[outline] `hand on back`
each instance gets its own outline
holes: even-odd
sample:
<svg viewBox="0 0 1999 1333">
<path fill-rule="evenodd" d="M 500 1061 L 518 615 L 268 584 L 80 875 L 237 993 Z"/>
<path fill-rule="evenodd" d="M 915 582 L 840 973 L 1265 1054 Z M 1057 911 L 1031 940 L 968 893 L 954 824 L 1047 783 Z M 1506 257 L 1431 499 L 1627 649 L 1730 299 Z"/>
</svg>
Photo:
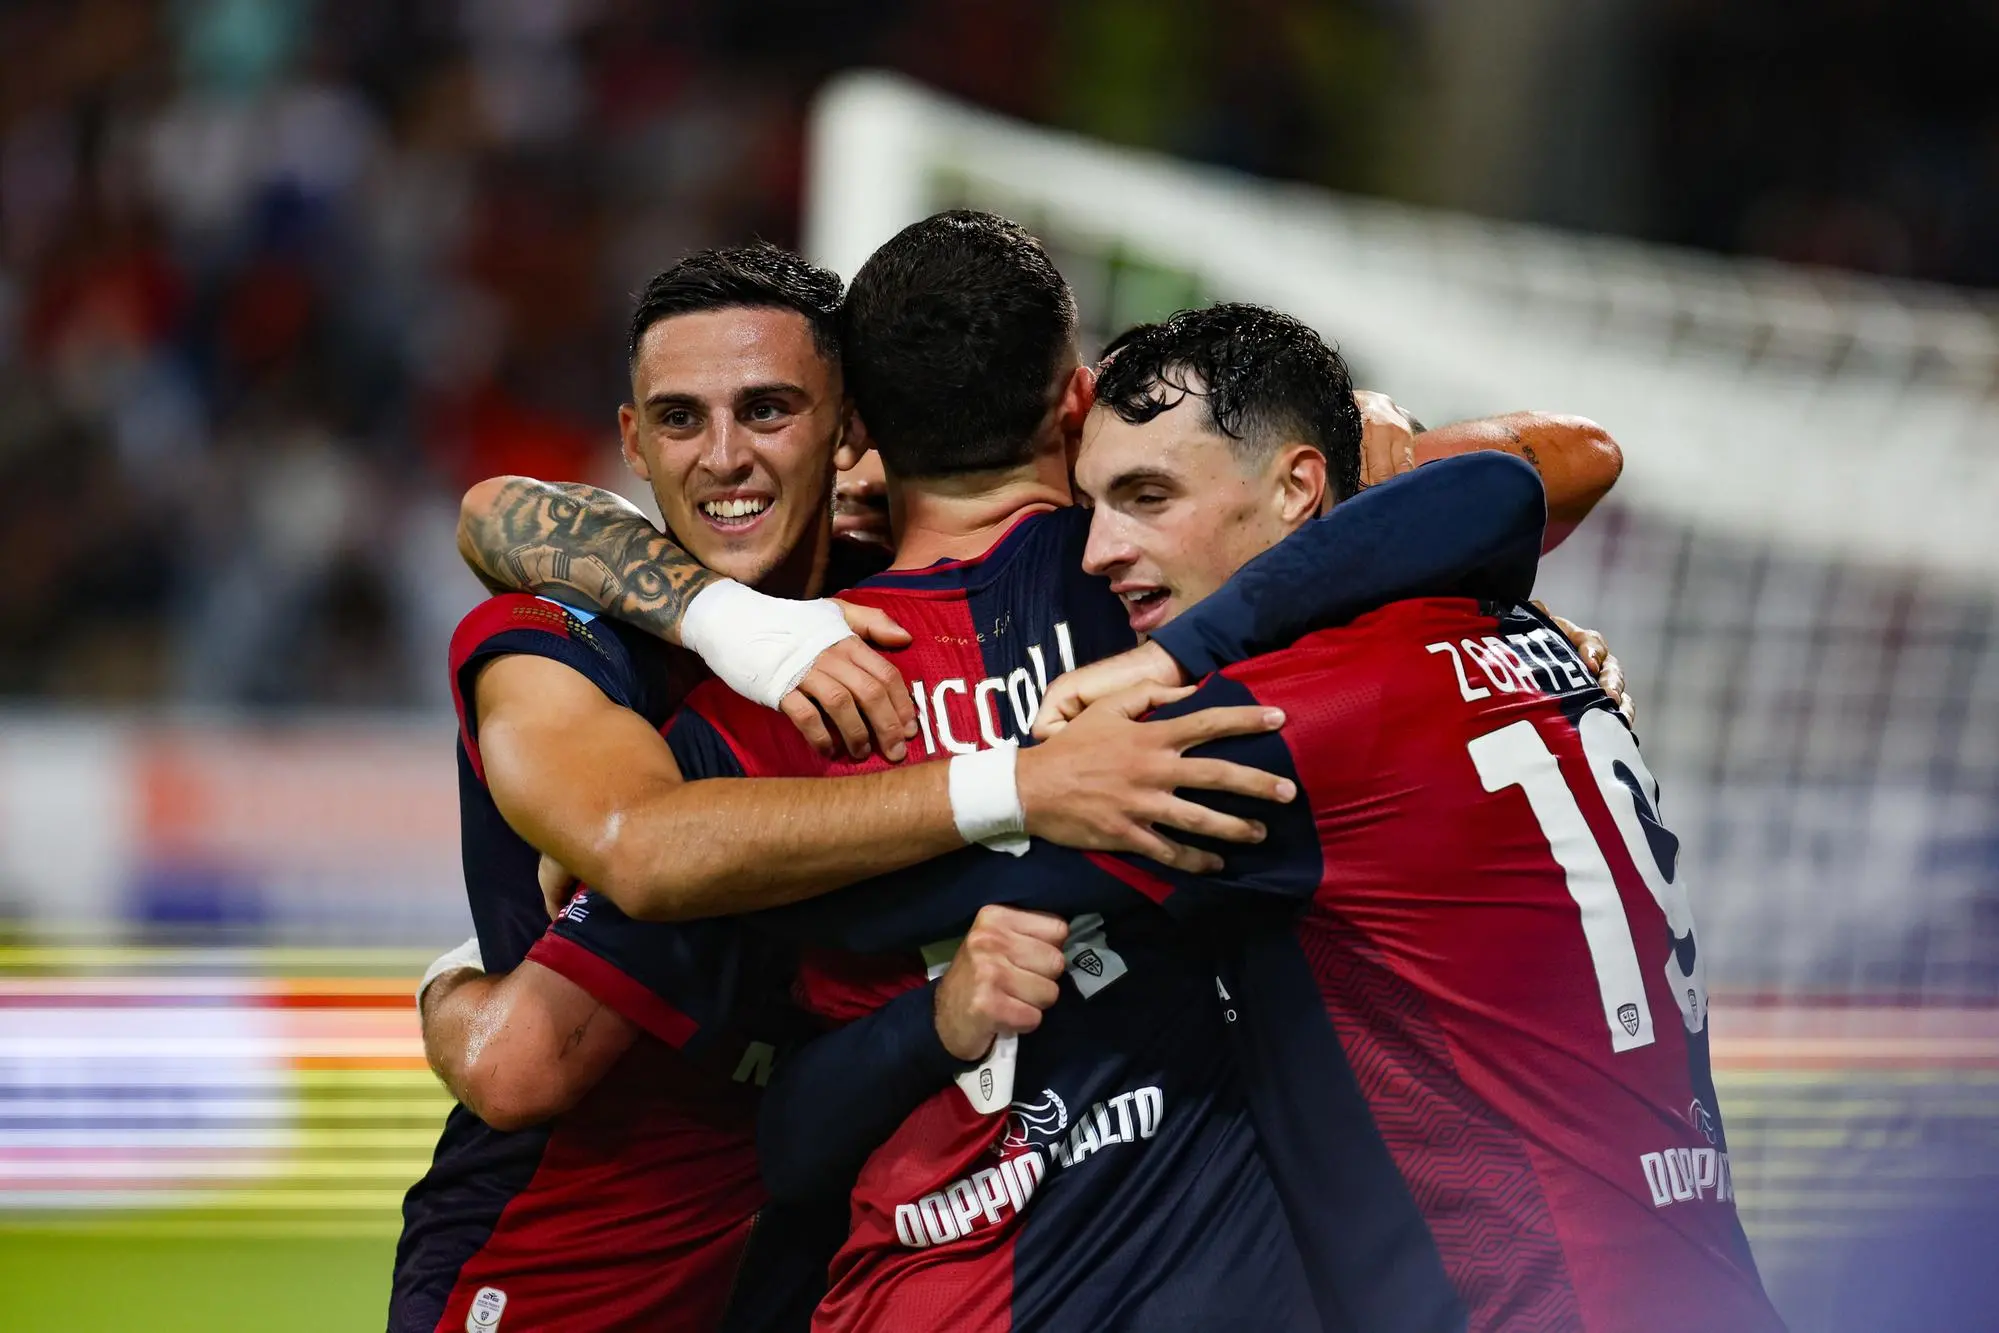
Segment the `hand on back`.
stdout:
<svg viewBox="0 0 1999 1333">
<path fill-rule="evenodd" d="M 1017 783 L 1029 834 L 1082 850 L 1136 853 L 1181 870 L 1206 873 L 1222 868 L 1220 856 L 1173 841 L 1159 830 L 1163 827 L 1228 842 L 1259 843 L 1267 832 L 1260 822 L 1228 815 L 1176 794 L 1181 788 L 1230 793 L 1282 804 L 1296 797 L 1295 784 L 1262 769 L 1212 758 L 1187 756 L 1186 751 L 1210 741 L 1274 731 L 1284 725 L 1282 711 L 1264 706 L 1214 707 L 1171 719 L 1139 721 L 1149 711 L 1189 696 L 1193 687 L 1168 687 L 1156 683 L 1134 685 L 1094 700 L 1043 744 L 1023 749 L 1017 763 Z"/>
</svg>

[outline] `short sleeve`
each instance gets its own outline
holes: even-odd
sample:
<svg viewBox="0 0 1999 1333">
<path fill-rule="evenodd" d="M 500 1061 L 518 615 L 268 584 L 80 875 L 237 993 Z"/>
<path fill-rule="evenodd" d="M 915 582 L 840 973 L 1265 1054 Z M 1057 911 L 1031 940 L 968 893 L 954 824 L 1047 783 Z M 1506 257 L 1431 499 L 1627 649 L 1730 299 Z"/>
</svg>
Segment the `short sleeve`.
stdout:
<svg viewBox="0 0 1999 1333">
<path fill-rule="evenodd" d="M 626 916 L 609 899 L 588 890 L 578 892 L 527 957 L 561 975 L 657 1039 L 678 1049 L 692 1049 L 729 1024 L 746 982 L 747 961 L 741 929 L 730 919 L 674 923 L 638 922 Z"/>
<path fill-rule="evenodd" d="M 614 703 L 646 715 L 647 683 L 618 636 L 593 629 L 584 617 L 561 604 L 525 594 L 503 594 L 488 599 L 465 616 L 454 633 L 449 649 L 450 683 L 465 752 L 479 781 L 485 781 L 479 750 L 473 688 L 480 667 L 501 656 L 534 655 L 562 663 L 590 680 Z"/>
<path fill-rule="evenodd" d="M 665 732 L 665 737 L 683 777 L 689 780 L 746 776 L 746 767 L 726 737 L 699 710 L 698 705 L 706 689 L 696 692 L 687 705 L 677 712 Z"/>
</svg>

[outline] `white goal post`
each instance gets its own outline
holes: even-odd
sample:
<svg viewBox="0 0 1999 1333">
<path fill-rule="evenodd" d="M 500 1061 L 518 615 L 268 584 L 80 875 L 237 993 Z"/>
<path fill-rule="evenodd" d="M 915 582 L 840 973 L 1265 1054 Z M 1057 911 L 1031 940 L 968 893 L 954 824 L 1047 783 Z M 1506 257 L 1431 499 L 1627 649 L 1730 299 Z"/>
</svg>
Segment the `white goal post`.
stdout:
<svg viewBox="0 0 1999 1333">
<path fill-rule="evenodd" d="M 1203 296 L 1257 301 L 1285 308 L 1338 339 L 1361 368 L 1428 419 L 1551 403 L 1609 422 L 1628 444 L 1627 501 L 1716 528 L 1988 578 L 1999 574 L 1999 321 L 1955 291 L 1735 260 L 1333 195 L 1178 162 L 1023 125 L 933 94 L 897 77 L 864 73 L 836 82 L 823 94 L 813 122 L 806 245 L 811 256 L 850 276 L 872 248 L 908 222 L 960 202 L 1017 216 L 1061 250 L 1099 251 L 1110 272 L 1069 272 L 1097 335 Z"/>
</svg>

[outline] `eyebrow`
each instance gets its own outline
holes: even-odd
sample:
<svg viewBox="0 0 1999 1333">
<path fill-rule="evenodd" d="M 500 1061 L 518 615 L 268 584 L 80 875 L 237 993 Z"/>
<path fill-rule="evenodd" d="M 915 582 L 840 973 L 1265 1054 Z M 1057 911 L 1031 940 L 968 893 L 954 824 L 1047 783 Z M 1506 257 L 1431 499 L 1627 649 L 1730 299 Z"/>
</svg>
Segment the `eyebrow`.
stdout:
<svg viewBox="0 0 1999 1333">
<path fill-rule="evenodd" d="M 733 401 L 738 404 L 764 397 L 804 396 L 807 392 L 803 386 L 787 382 L 772 382 L 748 386 L 734 393 Z M 705 407 L 703 400 L 696 395 L 684 393 L 660 393 L 649 396 L 644 403 L 648 412 L 674 407 L 686 407 L 698 410 Z"/>
<path fill-rule="evenodd" d="M 1162 469 L 1146 467 L 1141 467 L 1128 470 L 1113 477 L 1102 489 L 1106 494 L 1148 483 L 1168 485 L 1177 485 L 1179 480 L 1175 475 Z"/>
<path fill-rule="evenodd" d="M 807 391 L 802 385 L 786 382 L 774 382 L 745 387 L 735 395 L 735 401 L 741 402 L 763 397 L 790 396 L 805 396 Z"/>
</svg>

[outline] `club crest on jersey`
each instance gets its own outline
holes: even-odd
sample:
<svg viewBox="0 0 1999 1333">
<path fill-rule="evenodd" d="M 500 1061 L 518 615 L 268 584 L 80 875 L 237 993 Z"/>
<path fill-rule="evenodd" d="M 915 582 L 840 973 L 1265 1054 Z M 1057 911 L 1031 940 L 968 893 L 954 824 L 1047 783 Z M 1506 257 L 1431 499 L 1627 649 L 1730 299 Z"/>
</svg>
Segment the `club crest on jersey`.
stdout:
<svg viewBox="0 0 1999 1333">
<path fill-rule="evenodd" d="M 991 1099 L 994 1089 L 994 1075 L 990 1065 L 982 1067 L 979 1071 L 979 1083 L 980 1091 L 982 1099 Z"/>
<path fill-rule="evenodd" d="M 1640 1025 L 1640 1017 L 1638 1007 L 1632 1003 L 1626 1003 L 1619 1006 L 1617 1013 L 1618 1019 L 1629 1035 L 1636 1035 Z"/>
<path fill-rule="evenodd" d="M 1124 975 L 1128 968 L 1123 958 L 1106 939 L 1104 919 L 1101 914 L 1089 913 L 1071 919 L 1069 936 L 1064 948 L 1065 959 L 1072 969 L 1067 976 L 1082 997 L 1088 999 Z"/>
<path fill-rule="evenodd" d="M 464 1325 L 466 1333 L 494 1333 L 498 1329 L 508 1299 L 504 1291 L 487 1285 L 477 1291 L 469 1308 Z"/>
</svg>

